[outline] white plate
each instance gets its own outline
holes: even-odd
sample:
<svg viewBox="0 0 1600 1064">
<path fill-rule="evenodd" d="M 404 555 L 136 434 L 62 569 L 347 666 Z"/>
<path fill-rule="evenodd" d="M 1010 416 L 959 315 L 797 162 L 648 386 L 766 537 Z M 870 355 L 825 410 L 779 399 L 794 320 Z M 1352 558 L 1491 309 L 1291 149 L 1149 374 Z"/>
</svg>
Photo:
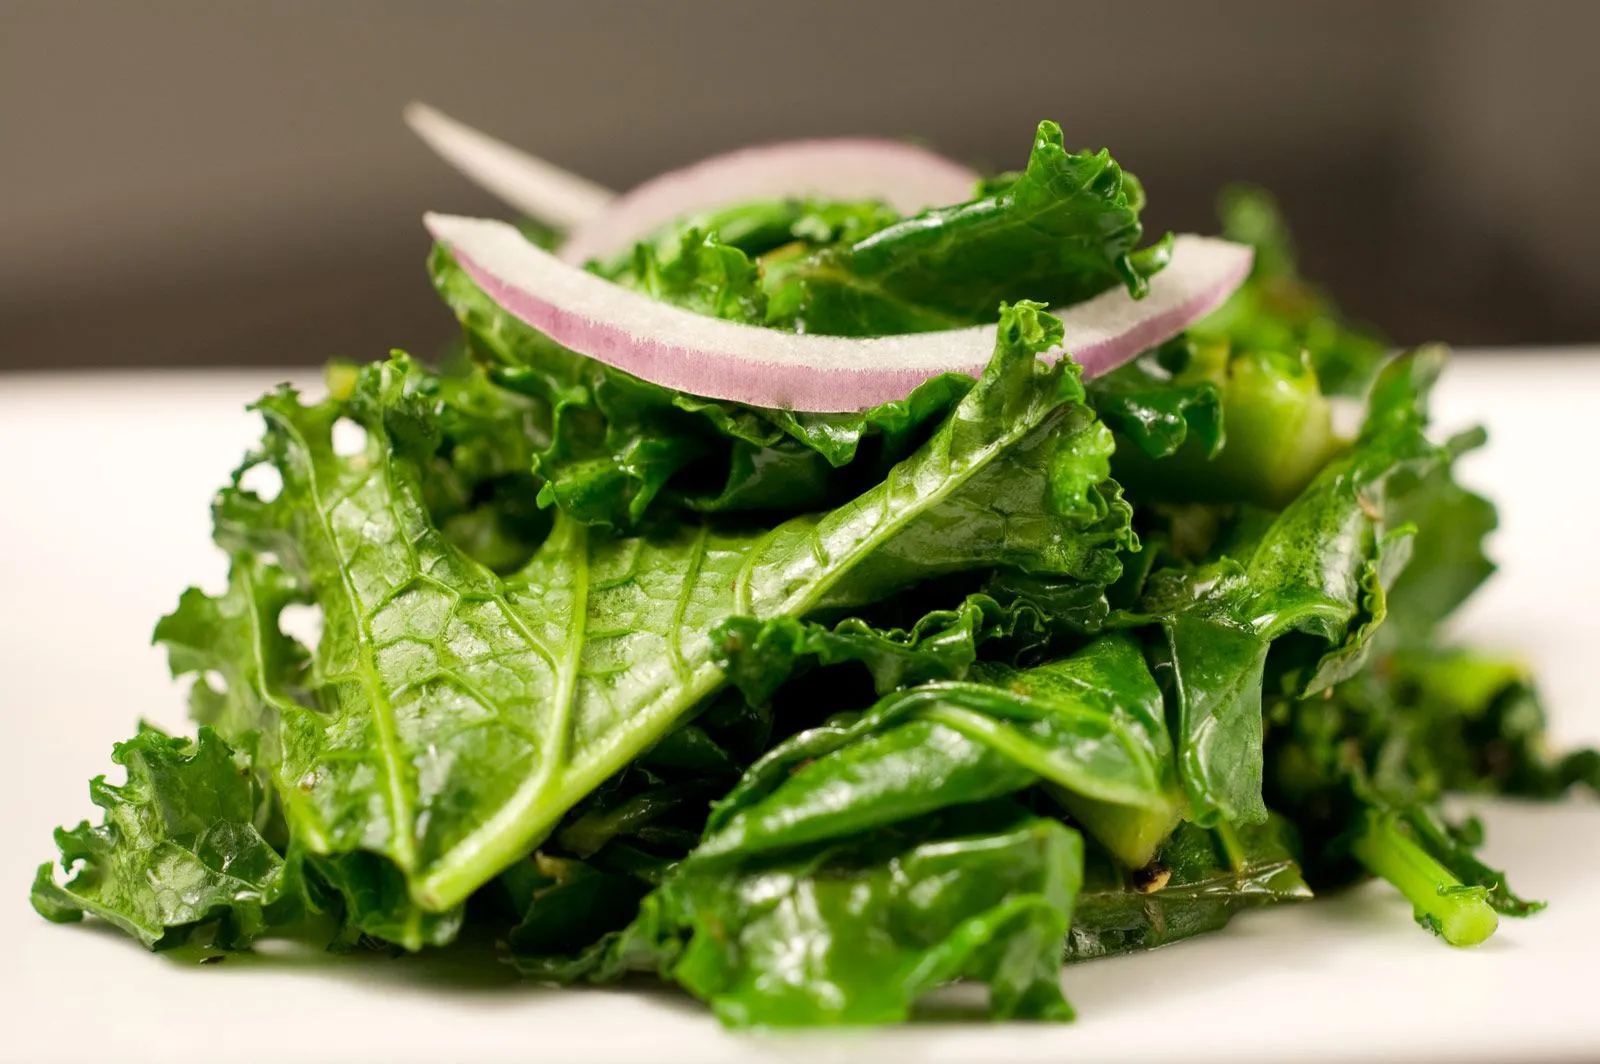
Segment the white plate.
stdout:
<svg viewBox="0 0 1600 1064">
<path fill-rule="evenodd" d="M 1064 987 L 1082 1017 L 1072 1026 L 933 1024 L 899 1030 L 757 1037 L 725 1034 L 694 1001 L 663 990 L 555 991 L 520 984 L 488 956 L 255 958 L 196 968 L 153 955 L 105 928 L 49 926 L 23 900 L 35 866 L 53 854 L 49 830 L 91 812 L 84 781 L 107 768 L 110 743 L 130 735 L 139 717 L 182 728 L 184 702 L 148 637 L 153 620 L 193 581 L 218 590 L 225 568 L 208 540 L 207 499 L 258 432 L 239 407 L 276 379 L 275 374 L 0 377 L 0 843 L 1 1055 L 17 1060 L 410 1062 L 632 1060 L 705 1064 L 723 1061 L 1081 1061 L 1486 1060 L 1600 1057 L 1600 1016 L 1589 981 L 1600 946 L 1600 806 L 1576 801 L 1560 807 L 1490 806 L 1488 860 L 1510 868 L 1516 888 L 1552 904 L 1530 921 L 1509 921 L 1486 948 L 1454 952 L 1416 929 L 1398 895 L 1376 886 L 1310 905 L 1245 915 L 1224 932 L 1150 953 L 1069 968 Z M 1591 677 L 1600 648 L 1594 410 L 1600 405 L 1600 350 L 1559 355 L 1508 354 L 1461 359 L 1446 378 L 1437 406 L 1449 427 L 1486 419 L 1496 437 L 1490 450 L 1472 460 L 1470 479 L 1498 497 L 1504 522 L 1493 548 L 1504 569 L 1462 618 L 1464 634 L 1525 653 L 1540 668 L 1558 742 L 1600 742 L 1600 706 Z"/>
</svg>

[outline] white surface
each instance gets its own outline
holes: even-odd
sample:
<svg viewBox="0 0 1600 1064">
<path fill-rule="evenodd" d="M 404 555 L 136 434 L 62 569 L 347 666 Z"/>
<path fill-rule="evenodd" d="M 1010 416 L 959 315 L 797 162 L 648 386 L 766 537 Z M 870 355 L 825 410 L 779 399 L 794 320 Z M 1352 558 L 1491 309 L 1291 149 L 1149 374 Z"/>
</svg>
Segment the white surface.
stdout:
<svg viewBox="0 0 1600 1064">
<path fill-rule="evenodd" d="M 926 1025 L 909 1029 L 774 1037 L 727 1035 L 688 998 L 656 989 L 549 991 L 518 983 L 488 956 L 236 958 L 212 967 L 185 967 L 102 929 L 53 927 L 31 913 L 24 894 L 36 864 L 51 855 L 50 828 L 90 812 L 84 780 L 107 769 L 109 744 L 130 734 L 138 717 L 181 728 L 184 700 L 149 641 L 150 626 L 188 582 L 219 589 L 225 568 L 209 543 L 206 501 L 258 430 L 239 407 L 275 380 L 261 373 L 0 378 L 0 797 L 0 1058 L 22 1061 L 505 1061 L 798 1062 L 1174 1060 L 1185 1064 L 1365 1059 L 1482 1061 L 1600 1059 L 1600 1015 L 1590 986 L 1600 933 L 1600 806 L 1583 801 L 1556 807 L 1489 808 L 1489 861 L 1509 867 L 1519 891 L 1550 900 L 1550 910 L 1525 922 L 1509 921 L 1486 948 L 1453 952 L 1415 929 L 1400 899 L 1377 887 L 1302 907 L 1245 915 L 1225 932 L 1151 953 L 1069 968 L 1064 984 L 1082 1019 L 1072 1026 Z M 1600 634 L 1592 412 L 1600 402 L 1600 350 L 1583 354 L 1462 359 L 1448 374 L 1436 405 L 1446 427 L 1487 419 L 1496 439 L 1472 464 L 1470 479 L 1497 495 L 1504 524 L 1493 545 L 1504 571 L 1475 602 L 1462 627 L 1474 638 L 1525 651 L 1540 670 L 1559 742 L 1600 741 L 1600 702 L 1589 679 Z"/>
</svg>

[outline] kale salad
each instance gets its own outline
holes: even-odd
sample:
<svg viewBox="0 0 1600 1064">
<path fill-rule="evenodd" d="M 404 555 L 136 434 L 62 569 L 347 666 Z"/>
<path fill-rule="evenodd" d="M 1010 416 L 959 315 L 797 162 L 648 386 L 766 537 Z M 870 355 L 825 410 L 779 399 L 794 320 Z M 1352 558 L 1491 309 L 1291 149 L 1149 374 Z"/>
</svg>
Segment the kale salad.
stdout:
<svg viewBox="0 0 1600 1064">
<path fill-rule="evenodd" d="M 544 984 L 608 983 L 641 972 L 680 986 L 732 1027 L 894 1023 L 945 983 L 983 984 L 991 1018 L 1068 1019 L 1061 967 L 1212 932 L 1246 909 L 1294 903 L 1376 876 L 1406 896 L 1421 926 L 1451 946 L 1472 946 L 1537 908 L 1476 857 L 1482 828 L 1442 809 L 1450 792 L 1551 797 L 1600 782 L 1600 756 L 1548 754 L 1538 695 L 1517 661 L 1453 643 L 1443 625 L 1495 568 L 1482 549 L 1497 514 L 1453 472 L 1485 434 L 1430 432 L 1427 398 L 1447 358 L 1438 346 L 1395 353 L 1302 279 L 1275 204 L 1261 191 L 1234 189 L 1221 200 L 1221 238 L 1145 236 L 1143 188 L 1105 152 L 1070 152 L 1053 122 L 1040 124 L 1024 169 L 986 177 L 912 145 L 858 140 L 791 142 L 717 157 L 617 196 L 419 107 L 410 118 L 439 151 L 518 208 L 519 225 L 430 215 L 432 282 L 461 325 L 460 341 L 433 366 L 401 353 L 368 365 L 333 364 L 320 401 L 281 387 L 256 403 L 265 433 L 212 503 L 215 540 L 231 561 L 225 591 L 186 590 L 153 634 L 188 687 L 193 737 L 145 726 L 111 753 L 127 780 L 90 783 L 104 822 L 60 830 L 30 898 L 47 920 L 103 919 L 153 949 L 243 950 L 264 936 L 401 954 L 489 935 L 508 964 Z"/>
</svg>

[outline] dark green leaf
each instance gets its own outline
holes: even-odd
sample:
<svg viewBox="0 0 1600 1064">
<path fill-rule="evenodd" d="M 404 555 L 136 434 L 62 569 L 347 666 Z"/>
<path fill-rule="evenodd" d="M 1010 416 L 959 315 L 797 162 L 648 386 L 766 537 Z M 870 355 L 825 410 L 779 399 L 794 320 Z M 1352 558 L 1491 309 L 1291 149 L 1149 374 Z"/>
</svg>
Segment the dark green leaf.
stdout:
<svg viewBox="0 0 1600 1064">
<path fill-rule="evenodd" d="M 544 481 L 542 500 L 587 523 L 628 529 L 645 522 L 648 514 L 680 507 L 703 513 L 768 512 L 786 515 L 837 505 L 881 480 L 890 467 L 916 449 L 973 385 L 969 377 L 949 374 L 926 381 L 905 398 L 860 414 L 817 414 L 749 408 L 663 389 L 559 347 L 494 304 L 440 248 L 429 259 L 435 285 L 462 322 L 470 346 L 506 389 L 529 396 L 548 411 L 549 429 L 532 463 Z"/>
<path fill-rule="evenodd" d="M 970 803 L 1018 790 L 1042 779 L 1055 784 L 1064 803 L 1087 828 L 1132 864 L 1143 864 L 1174 824 L 1178 810 L 1175 775 L 1161 698 L 1137 645 L 1124 636 L 1108 636 L 1070 657 L 1022 671 L 987 663 L 967 682 L 931 683 L 887 696 L 868 713 L 797 734 L 764 757 L 716 807 L 707 826 L 707 838 L 689 860 L 700 862 L 842 837 L 954 805 Z"/>
<path fill-rule="evenodd" d="M 1237 575 L 1215 582 L 1189 580 L 1190 586 L 1212 588 L 1163 618 L 1178 702 L 1179 764 L 1195 818 L 1208 826 L 1219 819 L 1253 821 L 1266 816 L 1261 797 L 1261 690 L 1270 641 L 1292 631 L 1305 632 L 1333 646 L 1299 685 L 1312 694 L 1361 668 L 1385 609 L 1386 588 L 1408 555 L 1409 532 L 1387 526 L 1388 485 L 1397 477 L 1425 475 L 1450 456 L 1425 435 L 1427 393 L 1443 359 L 1437 351 L 1424 350 L 1391 362 L 1374 386 L 1367 421 L 1353 447 L 1325 466 L 1305 491 L 1269 522 L 1246 521 L 1222 547 L 1226 556 L 1209 571 L 1216 573 L 1238 565 Z M 1173 604 L 1147 592 L 1147 610 L 1169 611 Z M 1169 595 L 1174 582 L 1152 580 L 1152 587 Z"/>
<path fill-rule="evenodd" d="M 766 317 L 766 295 L 760 285 L 760 271 L 740 248 L 722 243 L 717 234 L 690 227 L 683 231 L 675 248 L 665 254 L 648 244 L 638 244 L 625 268 L 607 274 L 612 281 L 664 301 L 707 316 L 750 324 L 760 324 Z"/>
<path fill-rule="evenodd" d="M 1258 823 L 1268 814 L 1262 799 L 1262 683 L 1269 642 L 1253 631 L 1218 618 L 1184 612 L 1164 621 L 1168 644 L 1169 662 L 1177 706 L 1178 764 L 1193 816 L 1201 824 L 1214 825 L 1219 822 Z"/>
<path fill-rule="evenodd" d="M 1138 445 L 1118 451 L 1116 474 L 1138 498 L 1172 502 L 1245 503 L 1278 508 L 1295 498 L 1337 451 L 1329 404 L 1307 359 L 1299 352 L 1288 354 L 1248 350 L 1232 353 L 1214 341 L 1193 340 L 1141 358 L 1097 383 L 1092 401 L 1112 426 Z M 1163 362 L 1176 367 L 1162 380 Z"/>
<path fill-rule="evenodd" d="M 1494 572 L 1495 566 L 1484 554 L 1483 541 L 1498 525 L 1494 504 L 1457 484 L 1451 464 L 1445 463 L 1413 482 L 1401 482 L 1393 492 L 1392 522 L 1410 524 L 1416 528 L 1411 560 L 1394 582 L 1388 601 L 1389 616 L 1384 637 L 1389 644 L 1422 643 Z M 1482 431 L 1461 434 L 1446 445 L 1451 455 L 1456 457 L 1484 443 Z"/>
<path fill-rule="evenodd" d="M 677 253 L 684 233 L 692 229 L 714 236 L 723 245 L 736 248 L 751 258 L 798 244 L 809 249 L 858 241 L 899 220 L 899 215 L 889 206 L 873 200 L 844 202 L 809 199 L 790 199 L 744 203 L 689 215 L 674 222 L 642 241 L 648 253 L 661 259 Z M 625 255 L 609 263 L 590 266 L 608 278 L 631 268 L 633 255 Z"/>
<path fill-rule="evenodd" d="M 1236 837 L 1223 842 L 1216 833 L 1192 824 L 1179 825 L 1151 865 L 1132 873 L 1092 847 L 1086 857 L 1085 878 L 1065 946 L 1068 961 L 1081 961 L 1160 946 L 1224 927 L 1237 912 L 1283 902 L 1308 900 L 1312 895 L 1300 874 L 1287 840 L 1291 830 L 1283 820 L 1275 817 L 1262 823 L 1240 827 Z"/>
<path fill-rule="evenodd" d="M 931 210 L 881 229 L 856 243 L 799 255 L 779 250 L 763 259 L 770 294 L 769 322 L 809 333 L 868 336 L 949 328 L 993 320 L 1000 304 L 1028 298 L 1055 307 L 1076 303 L 1121 283 L 1141 295 L 1148 279 L 1164 262 L 1163 254 L 1134 255 L 1143 231 L 1137 218 L 1143 195 L 1106 152 L 1072 154 L 1065 150 L 1060 126 L 1048 121 L 1039 125 L 1027 168 L 1016 180 L 989 187 L 981 198 L 961 205 Z"/>
<path fill-rule="evenodd" d="M 1041 645 L 1046 639 L 1045 620 L 1037 608 L 1022 600 L 1007 610 L 986 595 L 969 595 L 957 609 L 934 611 L 920 618 L 910 630 L 874 628 L 860 616 L 849 617 L 832 626 L 783 616 L 761 624 L 750 618 L 731 618 L 719 627 L 714 638 L 720 661 L 732 682 L 753 705 L 765 702 L 800 668 L 853 662 L 866 666 L 878 695 L 929 680 L 962 679 L 977 658 L 979 647 L 993 639 L 1006 639 L 1017 652 Z"/>
<path fill-rule="evenodd" d="M 580 977 L 601 961 L 610 938 L 634 921 L 648 887 L 635 877 L 596 871 L 578 862 L 557 862 L 536 855 L 532 863 L 552 874 L 529 898 L 524 916 L 506 940 L 514 962 L 524 974 L 550 982 L 568 982 Z"/>
<path fill-rule="evenodd" d="M 1193 433 L 1196 442 L 1191 446 L 1208 460 L 1214 459 L 1224 444 L 1224 422 L 1222 393 L 1217 381 L 1205 377 L 1181 379 L 1163 365 L 1162 352 L 1152 351 L 1094 380 L 1088 387 L 1090 404 L 1110 428 L 1135 443 L 1151 460 L 1172 457 Z"/>
<path fill-rule="evenodd" d="M 1060 337 L 1060 323 L 1022 306 L 1007 314 L 995 363 L 933 438 L 882 484 L 837 510 L 762 529 L 721 532 L 691 525 L 644 539 L 612 539 L 563 516 L 524 569 L 503 579 L 463 554 L 430 523 L 421 483 L 439 444 L 433 393 L 419 386 L 405 361 L 367 369 L 349 398 L 307 407 L 285 391 L 261 401 L 269 430 L 262 454 L 280 473 L 284 488 L 271 502 L 231 488 L 218 504 L 219 538 L 237 554 L 273 552 L 298 586 L 310 588 L 324 619 L 309 702 L 282 705 L 260 725 L 293 836 L 318 855 L 375 854 L 393 865 L 420 909 L 443 912 L 528 850 L 596 785 L 663 738 L 724 682 L 709 633 L 727 616 L 801 616 L 826 603 L 850 608 L 929 576 L 1007 562 L 1063 575 L 1116 567 L 1114 552 L 1080 531 L 1111 515 L 1090 482 L 1106 460 L 1078 440 L 1098 429 L 1081 406 L 1075 377 L 1034 357 Z M 356 421 L 367 433 L 363 450 L 346 456 L 335 451 L 332 430 L 341 417 Z M 412 929 L 420 919 L 396 914 L 388 926 Z M 373 896 L 397 897 L 385 878 Z"/>
<path fill-rule="evenodd" d="M 961 978 L 987 984 L 992 1018 L 1069 1019 L 1058 981 L 1060 950 L 1081 876 L 1082 840 L 1060 823 L 986 810 L 914 840 L 892 835 L 752 863 L 737 870 L 679 871 L 645 901 L 637 919 L 627 930 L 569 964 L 532 959 L 531 970 L 545 976 L 614 978 L 627 968 L 652 967 L 710 1004 L 722 1022 L 737 1027 L 889 1023 L 907 1019 L 918 1000 L 939 986 Z"/>
</svg>

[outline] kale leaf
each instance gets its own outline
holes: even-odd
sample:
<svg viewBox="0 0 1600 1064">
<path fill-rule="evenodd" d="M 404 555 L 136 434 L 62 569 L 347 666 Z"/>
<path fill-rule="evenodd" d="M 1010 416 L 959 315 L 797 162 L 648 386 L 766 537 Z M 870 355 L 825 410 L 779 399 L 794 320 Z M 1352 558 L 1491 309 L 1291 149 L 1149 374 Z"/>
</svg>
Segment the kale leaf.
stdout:
<svg viewBox="0 0 1600 1064">
<path fill-rule="evenodd" d="M 534 977 L 557 981 L 609 981 L 629 970 L 653 968 L 707 1002 L 724 1022 L 735 1027 L 895 1022 L 907 1019 L 918 1000 L 939 986 L 962 978 L 989 985 L 989 1013 L 993 1018 L 1067 1019 L 1072 1015 L 1058 984 L 1061 946 L 1082 874 L 1082 843 L 1074 831 L 1051 819 L 1027 816 L 1014 807 L 989 805 L 899 832 L 891 832 L 750 861 L 737 868 L 679 867 L 644 902 L 629 927 L 606 936 L 577 958 L 517 953 L 512 961 Z"/>
<path fill-rule="evenodd" d="M 201 925 L 211 925 L 217 946 L 242 948 L 266 930 L 297 919 L 304 910 L 297 871 L 262 835 L 271 812 L 271 797 L 258 780 L 248 756 L 229 747 L 209 728 L 202 727 L 196 740 L 173 737 L 147 726 L 132 739 L 114 746 L 113 761 L 127 770 L 127 781 L 119 787 L 99 776 L 90 783 L 91 798 L 104 812 L 102 825 L 82 824 L 55 832 L 62 867 L 72 878 L 60 884 L 50 863 L 40 866 L 31 892 L 34 909 L 53 922 L 77 922 L 86 913 L 107 921 L 152 948 L 176 944 Z"/>
<path fill-rule="evenodd" d="M 269 663 L 251 668 L 270 676 L 279 658 L 296 659 L 273 632 L 287 585 L 321 609 L 322 633 L 304 681 L 311 697 L 252 698 L 250 711 L 216 717 L 236 740 L 245 728 L 262 733 L 261 761 L 275 775 L 291 833 L 324 863 L 335 886 L 359 881 L 369 894 L 414 911 L 383 917 L 383 936 L 413 947 L 453 934 L 454 907 L 540 840 L 584 796 L 691 716 L 725 681 L 710 633 L 725 618 L 802 616 L 818 608 L 853 608 L 930 576 L 1002 564 L 1105 583 L 1114 578 L 1127 519 L 1099 494 L 1107 466 L 1100 428 L 1081 404 L 1082 389 L 1066 364 L 1047 365 L 1034 357 L 1060 336 L 1060 324 L 1027 304 L 1007 312 L 993 365 L 931 439 L 876 487 L 834 511 L 795 518 L 771 528 L 718 529 L 688 524 L 651 537 L 613 537 L 563 515 L 523 569 L 503 577 L 463 553 L 431 522 L 424 485 L 440 444 L 435 390 L 419 386 L 417 368 L 404 358 L 367 368 L 349 396 L 309 407 L 284 390 L 260 402 L 269 431 L 255 462 L 270 462 L 284 485 L 270 501 L 235 485 L 217 503 L 218 536 L 243 574 L 270 556 L 284 574 L 266 582 L 267 602 L 237 582 L 220 603 L 191 594 L 163 634 L 185 631 L 176 667 L 197 668 L 235 654 L 248 626 Z M 342 454 L 333 439 L 342 419 L 364 430 L 361 449 Z M 185 615 L 208 613 L 246 618 L 239 626 L 184 625 Z"/>
<path fill-rule="evenodd" d="M 1025 298 L 1056 306 L 1075 304 L 1118 284 L 1142 296 L 1149 277 L 1165 264 L 1165 243 L 1140 252 L 1142 189 L 1107 153 L 1068 153 L 1058 124 L 1040 123 L 1026 169 L 1009 180 L 992 183 L 979 198 L 961 205 L 930 210 L 881 229 L 853 243 L 795 256 L 780 250 L 763 257 L 769 292 L 768 323 L 806 332 L 841 335 L 879 335 L 951 328 L 992 320 L 1001 303 Z"/>
</svg>

